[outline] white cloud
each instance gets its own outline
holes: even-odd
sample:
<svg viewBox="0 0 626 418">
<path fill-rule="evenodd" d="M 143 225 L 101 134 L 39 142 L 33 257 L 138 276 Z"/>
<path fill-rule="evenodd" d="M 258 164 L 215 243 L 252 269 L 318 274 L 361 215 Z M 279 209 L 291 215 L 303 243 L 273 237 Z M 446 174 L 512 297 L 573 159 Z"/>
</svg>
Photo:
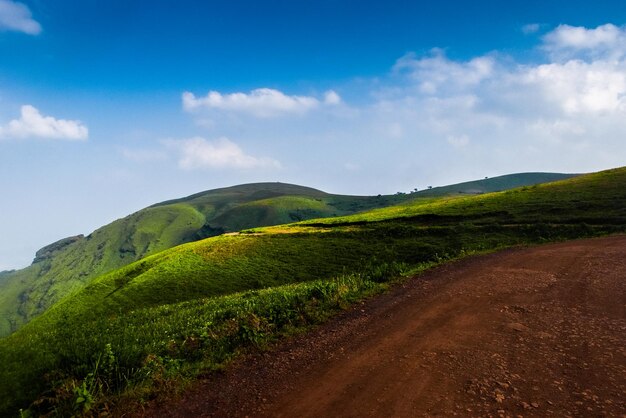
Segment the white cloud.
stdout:
<svg viewBox="0 0 626 418">
<path fill-rule="evenodd" d="M 325 93 L 324 99 L 324 103 L 330 105 L 336 105 L 341 103 L 341 98 L 335 91 L 331 90 L 330 90 Z"/>
<path fill-rule="evenodd" d="M 613 61 L 597 61 L 590 63 L 577 60 L 571 60 L 564 63 L 554 63 L 539 65 L 528 69 L 520 75 L 521 83 L 540 89 L 542 99 L 547 103 L 555 103 L 567 114 L 622 112 L 626 109 L 626 63 Z"/>
<path fill-rule="evenodd" d="M 86 140 L 88 137 L 88 128 L 79 121 L 73 120 L 55 119 L 54 117 L 41 115 L 38 109 L 30 105 L 23 105 L 21 108 L 21 115 L 19 119 L 11 120 L 6 126 L 0 126 L 0 139 L 44 138 L 48 139 L 81 140 Z"/>
<path fill-rule="evenodd" d="M 395 93 L 397 100 L 406 101 L 407 95 L 415 101 L 434 100 L 436 109 L 442 107 L 442 101 L 447 102 L 448 106 L 443 106 L 447 118 L 453 116 L 452 110 L 472 109 L 500 117 L 512 118 L 545 117 L 549 115 L 558 118 L 569 116 L 619 114 L 626 117 L 626 55 L 616 60 L 616 55 L 563 59 L 557 59 L 551 54 L 558 48 L 568 48 L 573 45 L 583 49 L 605 44 L 622 49 L 622 43 L 614 43 L 615 39 L 624 35 L 622 30 L 612 25 L 604 25 L 594 29 L 576 28 L 563 25 L 545 35 L 543 47 L 550 46 L 549 62 L 534 64 L 516 63 L 509 58 L 499 59 L 495 56 L 480 56 L 467 61 L 452 61 L 439 50 L 423 58 L 408 54 L 397 61 L 394 67 L 394 74 L 404 77 L 405 86 Z"/>
<path fill-rule="evenodd" d="M 451 60 L 439 48 L 424 57 L 408 54 L 400 58 L 393 67 L 393 74 L 400 79 L 400 85 L 391 90 L 392 106 L 405 106 L 408 96 L 419 106 L 425 99 L 436 100 L 428 104 L 442 110 L 441 114 L 433 117 L 440 123 L 442 118 L 455 120 L 453 112 L 465 109 L 499 118 L 543 118 L 547 116 L 558 118 L 569 116 L 619 114 L 625 117 L 626 105 L 626 30 L 610 24 L 591 29 L 562 25 L 545 35 L 541 47 L 548 53 L 546 62 L 531 64 L 517 63 L 509 57 L 503 57 L 499 55 L 479 56 L 466 61 Z M 428 108 L 423 111 L 432 115 L 432 109 Z"/>
<path fill-rule="evenodd" d="M 390 174 L 375 168 L 376 161 L 394 161 L 400 175 L 413 174 L 430 178 L 437 175 L 451 180 L 466 179 L 474 173 L 480 176 L 519 171 L 543 170 L 581 172 L 626 164 L 626 142 L 622 139 L 626 128 L 626 55 L 577 53 L 568 57 L 546 48 L 547 43 L 560 27 L 547 34 L 538 46 L 538 59 L 533 62 L 522 62 L 497 52 L 464 60 L 452 60 L 439 49 L 425 55 L 406 54 L 396 62 L 388 78 L 378 79 L 371 83 L 373 102 L 359 107 L 357 117 L 345 124 L 343 140 L 359 153 L 360 158 L 353 157 L 350 162 L 370 167 L 372 177 L 363 181 L 373 183 Z M 562 41 L 561 49 L 603 44 L 606 51 L 617 50 L 622 46 L 610 43 L 610 36 L 589 35 L 598 38 L 591 42 Z M 360 153 L 361 146 L 377 157 L 367 164 L 367 153 Z M 463 178 L 458 174 L 451 179 L 452 173 L 463 173 Z M 396 141 L 387 141 L 391 137 L 397 137 Z"/>
<path fill-rule="evenodd" d="M 28 7 L 22 3 L 9 0 L 0 0 L 0 31 L 17 31 L 32 35 L 36 35 L 40 33 L 42 29 L 40 24 L 32 18 L 32 15 Z"/>
<path fill-rule="evenodd" d="M 303 114 L 322 105 L 335 105 L 341 102 L 339 95 L 333 91 L 326 92 L 323 102 L 314 97 L 308 96 L 287 95 L 280 91 L 268 88 L 253 89 L 249 94 L 243 93 L 222 94 L 216 91 L 210 91 L 205 97 L 196 97 L 192 92 L 184 92 L 182 96 L 183 108 L 187 111 L 194 111 L 202 108 L 242 113 L 261 118 L 268 118 L 288 114 Z"/>
<path fill-rule="evenodd" d="M 547 44 L 554 48 L 566 48 L 589 49 L 600 47 L 613 46 L 624 36 L 623 30 L 612 24 L 605 24 L 593 29 L 588 29 L 584 27 L 576 27 L 568 25 L 561 25 L 546 35 L 544 39 Z"/>
<path fill-rule="evenodd" d="M 179 155 L 179 167 L 186 170 L 203 169 L 244 169 L 267 168 L 279 168 L 280 164 L 278 161 L 266 158 L 259 158 L 248 155 L 235 143 L 224 137 L 218 139 L 214 141 L 209 141 L 201 137 L 195 137 L 190 139 L 165 141 L 166 145 L 176 150 Z"/>
<path fill-rule="evenodd" d="M 543 37 L 544 44 L 544 48 L 551 53 L 554 58 L 563 60 L 576 57 L 581 58 L 585 56 L 595 58 L 602 57 L 614 59 L 621 59 L 626 53 L 626 28 L 616 26 L 612 24 L 604 24 L 593 29 L 589 29 L 584 27 L 576 27 L 568 25 L 561 25 Z"/>
<path fill-rule="evenodd" d="M 494 59 L 486 56 L 478 57 L 466 62 L 456 62 L 447 58 L 441 49 L 432 49 L 430 56 L 419 58 L 413 53 L 409 53 L 397 60 L 393 68 L 394 73 L 407 74 L 412 79 L 419 82 L 418 85 L 421 92 L 427 94 L 436 94 L 443 88 L 459 90 L 477 85 L 482 81 L 489 78 L 494 73 Z"/>
</svg>

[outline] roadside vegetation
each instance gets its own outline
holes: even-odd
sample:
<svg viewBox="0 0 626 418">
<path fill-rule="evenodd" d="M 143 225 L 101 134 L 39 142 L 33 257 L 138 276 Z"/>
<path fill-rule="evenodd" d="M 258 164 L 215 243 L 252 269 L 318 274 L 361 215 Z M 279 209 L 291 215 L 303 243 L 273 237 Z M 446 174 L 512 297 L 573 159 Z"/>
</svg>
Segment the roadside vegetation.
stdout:
<svg viewBox="0 0 626 418">
<path fill-rule="evenodd" d="M 135 310 L 121 314 L 79 321 L 64 317 L 54 328 L 42 327 L 37 332 L 21 333 L 21 337 L 14 338 L 13 343 L 27 351 L 11 351 L 12 357 L 2 357 L 3 361 L 21 362 L 26 357 L 32 361 L 25 370 L 15 370 L 14 382 L 23 379 L 25 371 L 29 371 L 31 384 L 43 375 L 44 389 L 24 415 L 37 416 L 49 413 L 55 416 L 102 414 L 118 403 L 137 407 L 144 400 L 161 393 L 171 394 L 199 373 L 220 368 L 240 352 L 251 349 L 261 349 L 278 338 L 322 322 L 339 310 L 344 309 L 357 300 L 388 288 L 387 279 L 398 276 L 404 265 L 390 264 L 328 280 L 319 280 L 179 303 Z"/>
<path fill-rule="evenodd" d="M 621 168 L 578 177 L 553 183 L 476 196 L 420 200 L 349 216 L 313 220 L 280 226 L 248 229 L 237 234 L 225 235 L 185 244 L 145 258 L 92 280 L 9 337 L 0 340 L 0 413 L 11 416 L 23 407 L 33 414 L 81 415 L 105 411 L 121 399 L 141 402 L 161 390 L 170 392 L 198 373 L 218 368 L 242 350 L 261 348 L 278 337 L 318 323 L 357 300 L 382 291 L 403 272 L 414 272 L 445 260 L 504 247 L 626 232 L 626 169 Z"/>
</svg>

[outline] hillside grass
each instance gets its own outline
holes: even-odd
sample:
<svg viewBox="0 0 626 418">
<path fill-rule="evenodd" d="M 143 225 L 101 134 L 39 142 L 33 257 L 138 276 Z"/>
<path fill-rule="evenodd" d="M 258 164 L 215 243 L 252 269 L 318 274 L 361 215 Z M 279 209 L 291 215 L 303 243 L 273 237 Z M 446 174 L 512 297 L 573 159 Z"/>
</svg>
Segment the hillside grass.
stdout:
<svg viewBox="0 0 626 418">
<path fill-rule="evenodd" d="M 149 207 L 107 225 L 21 270 L 5 273 L 0 283 L 0 337 L 8 335 L 67 295 L 79 290 L 95 278 L 148 256 L 181 244 L 251 227 L 281 224 L 307 219 L 349 214 L 358 211 L 395 203 L 407 199 L 401 196 L 383 197 L 369 197 L 330 195 L 314 189 L 279 183 L 263 183 L 246 185 L 206 192 Z"/>
<path fill-rule="evenodd" d="M 340 216 L 412 201 L 448 195 L 493 191 L 565 177 L 569 175 L 550 173 L 521 173 L 425 190 L 416 193 L 372 196 L 349 196 L 328 194 L 311 188 L 281 183 L 254 183 L 207 191 L 154 205 L 111 223 L 72 243 L 56 250 L 24 269 L 3 274 L 0 284 L 0 337 L 10 334 L 66 296 L 81 289 L 97 277 L 150 255 L 181 244 L 247 228 L 283 224 L 315 218 Z"/>
<path fill-rule="evenodd" d="M 135 398 L 145 387 L 219 365 L 243 348 L 263 344 L 295 327 L 316 323 L 357 298 L 383 290 L 386 280 L 403 270 L 426 266 L 441 260 L 502 247 L 626 232 L 626 169 L 615 169 L 554 183 L 481 196 L 415 202 L 346 217 L 310 221 L 277 227 L 255 228 L 239 234 L 216 237 L 184 245 L 156 254 L 100 277 L 57 304 L 17 332 L 0 341 L 0 412 L 7 414 L 30 404 L 33 413 L 56 411 L 61 414 L 86 408 L 105 408 L 107 402 L 136 390 Z"/>
<path fill-rule="evenodd" d="M 95 231 L 91 234 L 66 247 L 51 258 L 35 263 L 27 268 L 8 275 L 0 288 L 0 336 L 6 335 L 34 317 L 65 296 L 81 288 L 92 278 L 144 257 L 192 240 L 190 236 L 203 226 L 205 221 L 204 216 L 193 208 L 182 204 L 177 204 L 157 209 L 151 207 Z"/>
<path fill-rule="evenodd" d="M 422 222 L 428 225 L 461 222 L 472 222 L 478 224 L 521 224 L 525 223 L 574 224 L 586 223 L 593 224 L 602 224 L 611 223 L 623 225 L 626 218 L 626 208 L 624 194 L 624 167 L 553 182 L 522 187 L 505 191 L 473 196 L 452 196 L 427 200 L 420 200 L 417 204 L 411 202 L 358 214 L 321 220 L 304 221 L 293 226 L 304 226 L 309 225 L 319 227 L 346 224 L 359 224 L 402 219 L 409 221 L 413 216 L 415 221 Z"/>
</svg>

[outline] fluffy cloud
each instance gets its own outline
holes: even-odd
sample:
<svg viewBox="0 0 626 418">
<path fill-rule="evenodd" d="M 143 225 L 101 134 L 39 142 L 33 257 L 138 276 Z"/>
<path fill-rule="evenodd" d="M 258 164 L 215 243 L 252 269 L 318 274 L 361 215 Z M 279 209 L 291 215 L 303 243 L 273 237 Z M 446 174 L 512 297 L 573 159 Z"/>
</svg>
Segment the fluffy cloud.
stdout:
<svg viewBox="0 0 626 418">
<path fill-rule="evenodd" d="M 589 63 L 577 60 L 571 60 L 563 64 L 557 63 L 545 64 L 530 68 L 520 74 L 520 83 L 540 89 L 542 99 L 547 103 L 554 103 L 566 114 L 599 114 L 626 111 L 626 63 L 615 61 L 596 61 Z"/>
<path fill-rule="evenodd" d="M 584 27 L 575 27 L 568 25 L 561 25 L 546 35 L 544 39 L 548 46 L 552 48 L 565 48 L 588 49 L 603 47 L 611 47 L 616 45 L 623 38 L 624 34 L 623 30 L 612 24 L 605 24 L 593 29 L 588 29 Z"/>
<path fill-rule="evenodd" d="M 602 45 L 613 51 L 619 50 L 625 42 L 617 42 L 625 32 L 613 25 L 604 25 L 594 29 L 589 29 L 562 25 L 545 36 L 543 47 L 554 53 L 565 50 L 572 54 L 571 48 L 577 48 L 583 55 L 537 64 L 517 64 L 508 59 L 499 60 L 490 56 L 477 57 L 467 61 L 454 61 L 449 59 L 438 50 L 428 56 L 420 58 L 410 54 L 400 58 L 394 67 L 395 72 L 405 77 L 407 82 L 401 92 L 401 99 L 406 100 L 407 92 L 417 102 L 429 99 L 438 101 L 438 106 L 444 101 L 449 104 L 509 118 L 547 117 L 574 117 L 598 115 L 626 115 L 626 58 L 616 59 L 616 55 L 591 57 L 584 55 L 584 49 L 598 48 Z M 417 86 L 417 92 L 411 93 L 411 86 Z M 454 115 L 447 113 L 447 118 Z"/>
<path fill-rule="evenodd" d="M 584 27 L 577 27 L 566 25 L 561 25 L 549 33 L 544 36 L 544 48 L 552 54 L 556 59 L 568 59 L 585 54 L 592 57 L 609 57 L 612 59 L 618 59 L 623 57 L 626 53 L 626 28 L 616 26 L 612 24 L 605 24 L 593 29 L 589 29 Z"/>
<path fill-rule="evenodd" d="M 287 95 L 278 90 L 267 88 L 254 89 L 249 94 L 243 93 L 222 94 L 216 91 L 210 91 L 205 97 L 196 97 L 192 92 L 184 92 L 182 96 L 183 108 L 187 111 L 192 111 L 204 108 L 247 114 L 261 118 L 275 117 L 286 114 L 303 114 L 322 105 L 335 105 L 341 102 L 339 95 L 333 91 L 326 92 L 324 100 L 320 101 L 316 97 L 306 96 Z"/>
<path fill-rule="evenodd" d="M 224 137 L 218 139 L 214 141 L 209 141 L 201 137 L 195 137 L 190 139 L 180 140 L 174 140 L 166 141 L 166 145 L 176 150 L 179 155 L 178 163 L 180 168 L 187 170 L 202 169 L 244 169 L 267 168 L 279 168 L 280 164 L 278 161 L 265 158 L 258 158 L 248 155 L 235 143 Z"/>
<path fill-rule="evenodd" d="M 393 68 L 394 73 L 405 74 L 418 82 L 421 93 L 435 94 L 443 87 L 457 90 L 473 86 L 490 77 L 494 71 L 494 60 L 488 56 L 478 57 L 466 62 L 456 62 L 448 59 L 441 49 L 433 49 L 429 57 L 417 58 L 415 54 L 410 53 L 398 59 Z"/>
<path fill-rule="evenodd" d="M 336 105 L 341 103 L 341 98 L 335 91 L 331 90 L 325 93 L 324 98 L 324 103 L 328 105 Z"/>
<path fill-rule="evenodd" d="M 73 120 L 55 119 L 54 117 L 41 115 L 38 109 L 30 105 L 23 105 L 21 108 L 21 115 L 19 119 L 11 120 L 6 126 L 0 126 L 0 139 L 5 138 L 9 139 L 36 138 L 52 139 L 75 140 L 86 140 L 88 137 L 88 128 L 79 121 Z"/>
<path fill-rule="evenodd" d="M 16 2 L 9 0 L 0 0 L 0 31 L 17 31 L 32 35 L 36 35 L 40 33 L 42 29 L 40 24 L 34 20 L 28 7 L 22 3 Z"/>
<path fill-rule="evenodd" d="M 400 176 L 409 172 L 414 176 L 445 182 L 518 171 L 550 171 L 583 172 L 626 164 L 626 144 L 622 138 L 626 128 L 626 56 L 615 53 L 622 46 L 612 41 L 616 38 L 605 34 L 605 25 L 595 29 L 560 27 L 546 34 L 537 47 L 536 61 L 522 62 L 497 52 L 464 60 L 453 60 L 438 49 L 421 56 L 409 53 L 397 60 L 388 78 L 372 81 L 371 103 L 358 106 L 357 116 L 344 122 L 340 132 L 326 133 L 328 138 L 339 138 L 347 144 L 343 152 L 358 153 L 351 162 L 370 167 L 362 182 L 373 184 L 380 181 L 381 176 L 391 176 L 383 168 L 376 170 L 377 161 L 392 161 Z M 585 41 L 564 35 L 570 31 L 591 37 Z M 603 44 L 604 54 L 590 54 L 588 48 Z M 368 150 L 375 158 L 360 152 L 361 147 Z M 336 148 L 338 141 L 326 141 Z M 322 138 L 325 134 L 317 133 L 315 138 Z"/>
</svg>

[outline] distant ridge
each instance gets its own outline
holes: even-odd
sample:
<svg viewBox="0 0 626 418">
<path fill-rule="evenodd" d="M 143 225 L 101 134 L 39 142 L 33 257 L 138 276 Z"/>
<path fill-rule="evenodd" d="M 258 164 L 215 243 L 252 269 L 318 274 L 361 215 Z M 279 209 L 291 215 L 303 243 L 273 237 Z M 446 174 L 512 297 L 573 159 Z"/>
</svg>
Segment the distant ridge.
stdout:
<svg viewBox="0 0 626 418">
<path fill-rule="evenodd" d="M 579 176 L 581 174 L 569 174 L 538 172 L 529 172 L 525 173 L 511 174 L 471 181 L 445 186 L 435 187 L 417 192 L 420 196 L 435 196 L 461 194 L 478 194 L 502 191 L 518 187 L 528 186 L 562 180 L 573 177 Z"/>
</svg>

